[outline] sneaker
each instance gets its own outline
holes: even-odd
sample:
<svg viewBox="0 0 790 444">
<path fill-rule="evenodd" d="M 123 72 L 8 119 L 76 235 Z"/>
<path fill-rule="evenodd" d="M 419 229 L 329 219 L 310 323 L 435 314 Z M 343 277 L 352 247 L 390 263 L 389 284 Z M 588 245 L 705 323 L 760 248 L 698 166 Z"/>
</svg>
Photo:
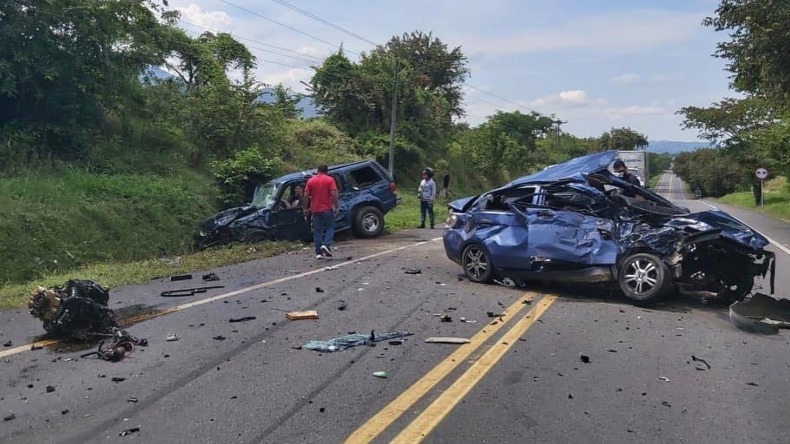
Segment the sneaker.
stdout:
<svg viewBox="0 0 790 444">
<path fill-rule="evenodd" d="M 323 245 L 321 246 L 321 250 L 324 256 L 328 258 L 331 258 L 333 255 L 330 248 L 328 246 L 324 245 Z"/>
<path fill-rule="evenodd" d="M 317 254 L 316 257 L 316 259 L 322 259 L 325 257 L 321 254 Z"/>
</svg>

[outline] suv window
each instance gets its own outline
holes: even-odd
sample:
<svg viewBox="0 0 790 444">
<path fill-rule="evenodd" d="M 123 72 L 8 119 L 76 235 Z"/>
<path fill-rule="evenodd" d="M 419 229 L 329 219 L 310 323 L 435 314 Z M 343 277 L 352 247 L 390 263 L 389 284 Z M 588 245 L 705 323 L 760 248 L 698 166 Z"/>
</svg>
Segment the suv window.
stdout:
<svg viewBox="0 0 790 444">
<path fill-rule="evenodd" d="M 382 179 L 380 175 L 373 167 L 368 165 L 360 168 L 354 169 L 348 172 L 348 176 L 350 184 L 354 189 L 364 189 L 379 183 Z"/>
</svg>

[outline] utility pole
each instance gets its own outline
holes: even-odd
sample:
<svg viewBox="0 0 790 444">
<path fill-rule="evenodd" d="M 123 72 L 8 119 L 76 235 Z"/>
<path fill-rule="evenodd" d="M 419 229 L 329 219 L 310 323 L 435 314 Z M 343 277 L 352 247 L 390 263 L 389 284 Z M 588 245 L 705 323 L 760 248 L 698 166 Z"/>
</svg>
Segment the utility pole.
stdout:
<svg viewBox="0 0 790 444">
<path fill-rule="evenodd" d="M 565 123 L 567 123 L 567 121 L 563 121 L 559 119 L 552 121 L 552 123 L 556 124 L 557 149 L 558 152 L 560 149 L 560 126 Z"/>
<path fill-rule="evenodd" d="M 390 175 L 394 178 L 394 161 L 395 141 L 396 123 L 397 101 L 399 82 L 398 69 L 399 65 L 399 61 L 396 57 L 394 72 L 394 80 L 395 84 L 394 91 L 392 98 L 391 108 L 390 135 L 389 157 L 388 164 L 388 168 Z"/>
</svg>

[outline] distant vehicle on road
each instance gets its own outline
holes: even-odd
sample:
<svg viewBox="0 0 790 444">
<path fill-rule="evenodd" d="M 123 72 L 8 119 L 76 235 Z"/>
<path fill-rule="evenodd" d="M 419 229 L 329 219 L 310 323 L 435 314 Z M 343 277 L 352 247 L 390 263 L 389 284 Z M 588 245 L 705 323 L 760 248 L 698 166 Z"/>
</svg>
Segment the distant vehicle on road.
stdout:
<svg viewBox="0 0 790 444">
<path fill-rule="evenodd" d="M 772 294 L 775 265 L 774 253 L 763 249 L 769 244 L 768 239 L 721 210 L 693 213 L 646 189 L 639 187 L 613 175 L 608 168 L 618 156 L 617 150 L 580 157 L 515 180 L 504 186 L 485 193 L 451 202 L 443 238 L 445 252 L 450 259 L 460 265 L 469 281 L 483 283 L 506 277 L 523 284 L 530 280 L 600 284 L 618 286 L 624 295 L 635 304 L 649 304 L 661 299 L 675 288 L 685 295 L 728 301 L 741 300 L 753 290 L 755 276 L 765 277 L 770 271 Z"/>
</svg>

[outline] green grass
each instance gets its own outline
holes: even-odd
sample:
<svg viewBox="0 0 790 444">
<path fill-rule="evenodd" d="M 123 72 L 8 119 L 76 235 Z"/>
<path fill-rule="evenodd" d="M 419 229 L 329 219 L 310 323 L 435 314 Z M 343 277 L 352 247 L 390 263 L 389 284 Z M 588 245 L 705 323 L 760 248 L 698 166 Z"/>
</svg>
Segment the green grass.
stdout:
<svg viewBox="0 0 790 444">
<path fill-rule="evenodd" d="M 764 206 L 761 207 L 755 204 L 754 196 L 751 191 L 731 193 L 716 200 L 721 203 L 766 213 L 773 217 L 787 221 L 790 221 L 790 188 L 787 181 L 784 177 L 780 177 L 765 182 L 764 202 Z"/>
</svg>

